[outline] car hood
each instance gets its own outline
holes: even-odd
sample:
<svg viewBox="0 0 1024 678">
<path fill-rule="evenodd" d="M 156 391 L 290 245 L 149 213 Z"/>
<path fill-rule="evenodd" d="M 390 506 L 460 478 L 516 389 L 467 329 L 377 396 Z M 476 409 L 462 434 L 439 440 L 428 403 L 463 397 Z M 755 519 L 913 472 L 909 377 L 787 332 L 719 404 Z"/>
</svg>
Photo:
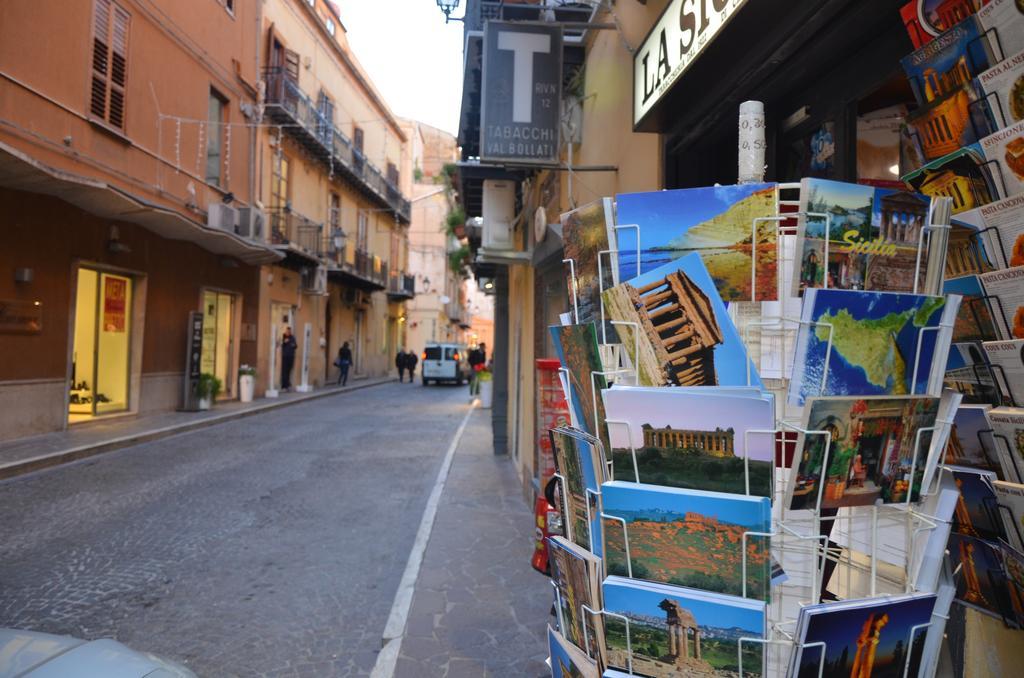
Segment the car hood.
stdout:
<svg viewBox="0 0 1024 678">
<path fill-rule="evenodd" d="M 0 677 L 10 678 L 196 678 L 195 674 L 183 667 L 150 654 L 135 651 L 116 641 L 108 639 L 86 641 L 65 636 L 10 629 L 0 629 Z"/>
</svg>

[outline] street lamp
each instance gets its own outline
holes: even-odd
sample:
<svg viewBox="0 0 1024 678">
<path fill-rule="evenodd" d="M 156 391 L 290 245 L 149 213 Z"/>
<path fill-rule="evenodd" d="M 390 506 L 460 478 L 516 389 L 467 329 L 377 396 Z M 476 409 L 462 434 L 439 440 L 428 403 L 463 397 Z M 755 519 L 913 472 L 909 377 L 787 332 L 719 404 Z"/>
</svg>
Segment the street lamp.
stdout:
<svg viewBox="0 0 1024 678">
<path fill-rule="evenodd" d="M 335 252 L 343 252 L 346 244 L 347 236 L 342 229 L 334 229 L 332 232 L 332 242 Z"/>
<path fill-rule="evenodd" d="M 449 16 L 458 6 L 460 0 L 436 0 L 438 6 L 444 14 L 446 19 L 446 24 L 450 21 L 464 21 L 464 19 L 459 17 L 453 18 Z"/>
</svg>

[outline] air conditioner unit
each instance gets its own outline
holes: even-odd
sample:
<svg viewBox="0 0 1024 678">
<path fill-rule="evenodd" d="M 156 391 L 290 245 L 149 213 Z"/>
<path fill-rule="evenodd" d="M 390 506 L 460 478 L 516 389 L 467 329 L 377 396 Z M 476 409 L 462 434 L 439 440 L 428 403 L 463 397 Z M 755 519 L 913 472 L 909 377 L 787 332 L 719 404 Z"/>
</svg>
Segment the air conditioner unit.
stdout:
<svg viewBox="0 0 1024 678">
<path fill-rule="evenodd" d="M 262 241 L 264 238 L 266 219 L 266 214 L 260 209 L 253 207 L 243 207 L 238 210 L 238 221 L 236 229 L 236 233 L 241 236 L 254 240 Z"/>
<path fill-rule="evenodd" d="M 325 267 L 321 266 L 309 267 L 304 267 L 301 272 L 303 291 L 309 294 L 327 295 L 327 271 Z"/>
<path fill-rule="evenodd" d="M 238 210 L 223 203 L 218 202 L 209 204 L 207 213 L 207 224 L 209 228 L 235 233 L 237 227 L 239 215 Z"/>
<path fill-rule="evenodd" d="M 515 216 L 515 182 L 508 180 L 484 180 L 483 185 L 483 204 L 482 211 L 483 223 L 482 246 L 487 249 L 500 250 L 508 250 L 513 249 L 513 223 Z"/>
<path fill-rule="evenodd" d="M 359 299 L 359 290 L 354 288 L 346 287 L 342 289 L 341 297 L 344 304 L 352 306 L 356 305 Z"/>
</svg>

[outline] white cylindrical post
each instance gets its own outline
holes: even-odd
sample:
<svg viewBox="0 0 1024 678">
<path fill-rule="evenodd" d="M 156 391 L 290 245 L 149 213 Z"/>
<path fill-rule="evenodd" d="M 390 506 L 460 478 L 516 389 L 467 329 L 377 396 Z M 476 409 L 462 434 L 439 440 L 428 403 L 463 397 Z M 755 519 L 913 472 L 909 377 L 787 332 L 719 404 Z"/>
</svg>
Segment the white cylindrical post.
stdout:
<svg viewBox="0 0 1024 678">
<path fill-rule="evenodd" d="M 758 101 L 747 101 L 740 104 L 739 113 L 738 180 L 739 184 L 763 182 L 765 173 L 765 153 L 766 149 L 765 134 L 764 107 L 763 103 Z"/>
</svg>

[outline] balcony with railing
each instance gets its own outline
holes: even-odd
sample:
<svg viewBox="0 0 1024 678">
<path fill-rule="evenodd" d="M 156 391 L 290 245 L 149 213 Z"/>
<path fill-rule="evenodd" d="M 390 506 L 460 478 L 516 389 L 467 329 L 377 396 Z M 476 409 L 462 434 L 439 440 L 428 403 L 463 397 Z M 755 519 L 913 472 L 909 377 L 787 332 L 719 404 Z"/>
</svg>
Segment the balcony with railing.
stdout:
<svg viewBox="0 0 1024 678">
<path fill-rule="evenodd" d="M 292 255 L 318 263 L 325 255 L 323 233 L 324 229 L 323 225 L 297 213 L 289 208 L 268 211 L 268 215 L 270 227 L 270 241 L 273 246 L 284 251 L 288 255 Z"/>
<path fill-rule="evenodd" d="M 291 135 L 315 157 L 326 165 L 334 172 L 347 176 L 365 193 L 384 207 L 393 211 L 401 221 L 409 223 L 411 216 L 411 203 L 402 195 L 401 190 L 382 173 L 333 123 L 281 68 L 266 68 L 263 74 L 267 85 L 266 114 L 270 119 L 282 124 L 282 130 Z"/>
<path fill-rule="evenodd" d="M 387 295 L 393 300 L 401 300 L 412 299 L 415 295 L 415 281 L 414 277 L 399 271 L 393 271 L 388 280 Z"/>
<path fill-rule="evenodd" d="M 484 23 L 490 20 L 513 21 L 543 21 L 569 24 L 563 28 L 566 39 L 580 39 L 585 30 L 581 24 L 589 23 L 600 6 L 599 0 L 479 0 L 467 4 L 467 12 L 466 25 L 471 30 L 481 30 Z"/>
<path fill-rule="evenodd" d="M 371 291 L 388 289 L 389 276 L 387 262 L 361 248 L 349 245 L 341 250 L 330 248 L 328 259 L 328 276 L 355 288 Z M 346 256 L 350 248 L 352 252 L 352 257 Z"/>
</svg>

